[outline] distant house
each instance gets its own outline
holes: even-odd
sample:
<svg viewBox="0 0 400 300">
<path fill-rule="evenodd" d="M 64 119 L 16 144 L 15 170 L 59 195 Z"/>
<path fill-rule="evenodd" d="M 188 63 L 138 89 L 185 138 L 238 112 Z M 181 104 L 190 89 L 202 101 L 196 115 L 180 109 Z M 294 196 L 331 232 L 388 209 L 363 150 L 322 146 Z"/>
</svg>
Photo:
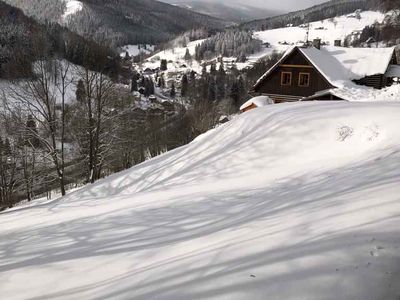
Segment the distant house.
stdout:
<svg viewBox="0 0 400 300">
<path fill-rule="evenodd" d="M 240 108 L 240 110 L 242 113 L 256 108 L 266 106 L 272 104 L 274 104 L 273 100 L 267 96 L 260 96 L 252 98 L 244 103 Z"/>
<path fill-rule="evenodd" d="M 345 95 L 351 90 L 356 90 L 362 85 L 380 89 L 393 84 L 393 79 L 400 76 L 400 70 L 399 63 L 396 57 L 394 48 L 365 48 L 321 47 L 317 44 L 318 48 L 314 47 L 303 48 L 295 46 L 288 50 L 280 60 L 261 77 L 253 87 L 252 94 L 257 95 L 266 95 L 273 99 L 275 103 L 314 99 L 325 100 L 348 100 Z"/>
<path fill-rule="evenodd" d="M 143 75 L 153 75 L 155 72 L 153 69 L 147 68 L 143 70 Z"/>
<path fill-rule="evenodd" d="M 365 42 L 368 46 L 372 46 L 371 45 L 376 43 L 376 39 L 373 37 L 369 37 Z"/>
</svg>

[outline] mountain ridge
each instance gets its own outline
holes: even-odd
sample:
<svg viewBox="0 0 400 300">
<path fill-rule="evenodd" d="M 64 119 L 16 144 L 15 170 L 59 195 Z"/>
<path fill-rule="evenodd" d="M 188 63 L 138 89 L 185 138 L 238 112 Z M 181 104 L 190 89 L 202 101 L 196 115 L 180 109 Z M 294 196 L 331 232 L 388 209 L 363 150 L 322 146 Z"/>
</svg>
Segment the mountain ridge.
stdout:
<svg viewBox="0 0 400 300">
<path fill-rule="evenodd" d="M 283 12 L 278 10 L 269 9 L 265 9 L 258 7 L 253 6 L 246 4 L 230 3 L 228 4 L 203 0 L 176 0 L 178 1 L 170 0 L 165 0 L 165 2 L 185 8 L 200 13 L 212 16 L 221 19 L 234 22 L 239 23 L 256 19 L 264 18 L 273 16 L 283 14 Z"/>
<path fill-rule="evenodd" d="M 33 7 L 31 0 L 1 0 L 7 3 L 21 9 L 28 15 L 42 22 L 54 22 L 61 23 L 73 31 L 83 36 L 92 38 L 96 40 L 106 40 L 116 45 L 143 43 L 153 44 L 164 42 L 177 34 L 193 28 L 205 27 L 210 28 L 222 28 L 229 24 L 228 22 L 209 16 L 165 3 L 153 0 L 79 0 L 82 4 L 82 8 L 69 15 L 66 20 L 62 19 L 66 9 L 66 2 L 63 0 L 38 0 Z"/>
</svg>

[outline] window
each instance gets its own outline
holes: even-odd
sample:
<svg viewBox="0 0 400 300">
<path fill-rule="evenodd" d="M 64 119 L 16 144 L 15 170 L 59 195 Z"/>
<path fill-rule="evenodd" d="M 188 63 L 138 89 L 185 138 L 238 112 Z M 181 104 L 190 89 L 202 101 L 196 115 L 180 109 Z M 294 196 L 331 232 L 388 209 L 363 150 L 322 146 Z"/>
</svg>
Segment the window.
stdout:
<svg viewBox="0 0 400 300">
<path fill-rule="evenodd" d="M 298 85 L 301 87 L 308 87 L 310 83 L 310 73 L 300 73 L 299 76 L 299 80 Z"/>
<path fill-rule="evenodd" d="M 292 79 L 292 73 L 290 72 L 282 72 L 281 75 L 281 85 L 291 85 Z"/>
</svg>

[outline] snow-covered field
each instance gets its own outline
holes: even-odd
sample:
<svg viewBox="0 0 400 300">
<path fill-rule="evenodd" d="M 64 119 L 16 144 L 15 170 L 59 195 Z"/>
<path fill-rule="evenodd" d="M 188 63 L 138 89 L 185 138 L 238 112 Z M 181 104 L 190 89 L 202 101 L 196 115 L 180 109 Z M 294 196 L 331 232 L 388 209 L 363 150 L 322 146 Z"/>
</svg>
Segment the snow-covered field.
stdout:
<svg viewBox="0 0 400 300">
<path fill-rule="evenodd" d="M 398 299 L 400 292 L 400 185 L 400 103 L 379 103 L 317 102 L 271 105 L 245 113 L 198 138 L 190 144 L 83 188 L 55 201 L 0 214 L 0 294 L 3 299 L 245 299 L 361 299 L 365 300 Z"/>
</svg>

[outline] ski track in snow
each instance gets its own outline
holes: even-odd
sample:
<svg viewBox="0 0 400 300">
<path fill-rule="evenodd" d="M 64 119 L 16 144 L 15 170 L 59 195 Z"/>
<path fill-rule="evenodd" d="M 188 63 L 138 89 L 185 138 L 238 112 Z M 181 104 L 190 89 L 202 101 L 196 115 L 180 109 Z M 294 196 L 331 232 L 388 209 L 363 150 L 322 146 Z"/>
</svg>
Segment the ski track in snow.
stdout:
<svg viewBox="0 0 400 300">
<path fill-rule="evenodd" d="M 3 299 L 234 299 L 361 299 L 366 300 L 397 299 L 400 294 L 400 184 L 400 103 L 373 103 L 317 102 L 270 105 L 247 112 L 198 138 L 190 144 L 71 193 L 67 197 L 29 207 L 0 213 L 0 291 Z"/>
</svg>

